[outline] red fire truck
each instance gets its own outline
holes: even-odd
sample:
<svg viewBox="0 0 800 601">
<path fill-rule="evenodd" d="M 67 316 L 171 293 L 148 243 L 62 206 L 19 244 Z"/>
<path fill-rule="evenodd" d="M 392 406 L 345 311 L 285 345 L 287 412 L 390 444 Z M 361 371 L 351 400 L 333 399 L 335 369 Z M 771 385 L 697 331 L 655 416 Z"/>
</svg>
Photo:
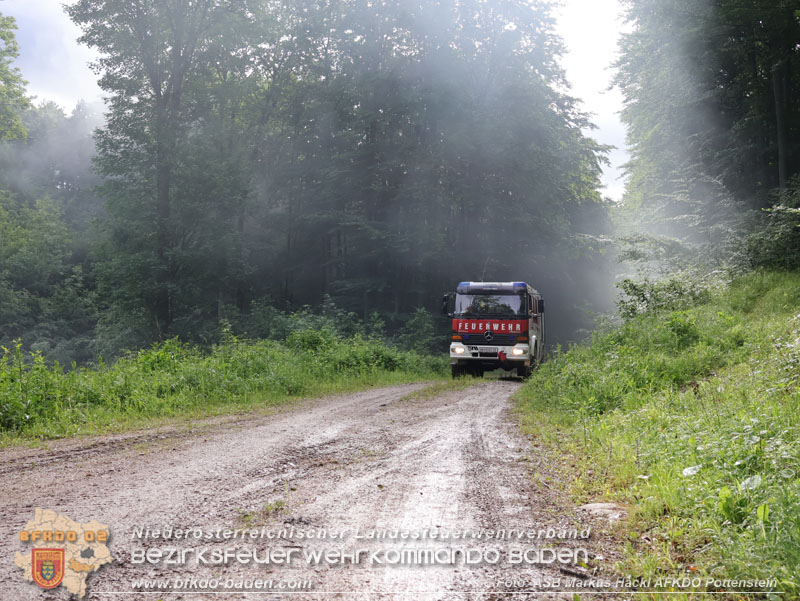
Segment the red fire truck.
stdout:
<svg viewBox="0 0 800 601">
<path fill-rule="evenodd" d="M 524 282 L 460 282 L 455 294 L 446 294 L 443 299 L 443 310 L 452 320 L 452 338 L 450 346 L 450 361 L 453 378 L 467 373 L 480 377 L 484 372 L 500 368 L 509 371 L 516 369 L 517 376 L 528 378 L 533 368 L 543 361 L 545 350 L 544 303 L 540 293 Z"/>
</svg>

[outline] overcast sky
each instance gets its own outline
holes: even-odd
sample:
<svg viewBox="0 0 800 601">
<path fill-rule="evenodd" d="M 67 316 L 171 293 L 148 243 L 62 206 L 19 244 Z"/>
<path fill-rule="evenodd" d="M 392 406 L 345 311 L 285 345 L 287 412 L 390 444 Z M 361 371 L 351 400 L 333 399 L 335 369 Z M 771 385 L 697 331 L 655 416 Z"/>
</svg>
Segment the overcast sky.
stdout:
<svg viewBox="0 0 800 601">
<path fill-rule="evenodd" d="M 96 77 L 87 66 L 94 56 L 90 50 L 76 42 L 80 32 L 63 11 L 61 0 L 0 0 L 0 12 L 17 20 L 16 36 L 20 47 L 20 55 L 16 62 L 28 84 L 28 93 L 37 97 L 36 101 L 51 100 L 70 111 L 81 98 L 89 102 L 102 100 L 101 91 L 96 84 Z"/>
<path fill-rule="evenodd" d="M 583 109 L 591 114 L 598 129 L 586 133 L 601 143 L 618 147 L 610 154 L 611 166 L 603 173 L 604 194 L 615 200 L 620 200 L 624 191 L 624 182 L 621 178 L 621 166 L 629 159 L 625 142 L 625 129 L 618 114 L 622 107 L 623 99 L 619 89 L 608 90 L 613 76 L 612 64 L 616 59 L 618 37 L 627 26 L 623 22 L 620 0 L 562 0 L 562 7 L 555 12 L 558 19 L 557 31 L 563 39 L 568 52 L 562 62 L 572 86 L 572 95 L 583 100 Z"/>
<path fill-rule="evenodd" d="M 617 40 L 621 27 L 619 0 L 561 0 L 562 6 L 556 13 L 558 17 L 558 30 L 568 50 L 563 62 L 572 86 L 572 94 L 582 100 L 584 110 L 592 114 L 598 129 L 588 133 L 600 142 L 618 147 L 611 155 L 612 165 L 603 175 L 604 193 L 615 200 L 621 199 L 624 184 L 620 178 L 620 167 L 627 159 L 625 148 L 625 131 L 617 113 L 623 104 L 618 90 L 607 91 L 612 75 L 610 67 L 615 57 Z M 80 32 L 63 11 L 59 0 L 0 0 L 0 12 L 17 20 L 18 29 L 16 33 L 21 52 L 16 64 L 28 82 L 27 91 L 41 100 L 52 100 L 69 112 L 81 98 L 91 103 L 100 102 L 103 96 L 96 84 L 96 77 L 86 65 L 93 59 L 93 52 L 75 42 Z"/>
</svg>

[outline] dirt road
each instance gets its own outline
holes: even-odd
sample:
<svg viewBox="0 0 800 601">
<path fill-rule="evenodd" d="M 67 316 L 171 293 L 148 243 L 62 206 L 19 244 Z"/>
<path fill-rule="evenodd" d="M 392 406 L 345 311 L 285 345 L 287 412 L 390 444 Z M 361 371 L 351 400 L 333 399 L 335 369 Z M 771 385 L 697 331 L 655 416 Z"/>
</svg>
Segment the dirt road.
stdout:
<svg viewBox="0 0 800 601">
<path fill-rule="evenodd" d="M 547 593 L 548 582 L 568 582 L 572 577 L 554 563 L 513 564 L 510 553 L 549 546 L 574 551 L 582 547 L 594 554 L 601 543 L 593 532 L 588 540 L 518 538 L 523 530 L 579 531 L 588 525 L 536 475 L 540 459 L 511 416 L 509 398 L 520 383 L 494 380 L 432 396 L 424 394 L 424 385 L 399 386 L 298 403 L 268 416 L 242 416 L 140 433 L 52 443 L 47 450 L 14 448 L 0 452 L 0 599 L 68 599 L 71 595 L 61 587 L 47 592 L 23 580 L 12 560 L 15 551 L 30 550 L 17 536 L 37 507 L 49 508 L 80 522 L 95 520 L 110 526 L 112 536 L 109 547 L 116 561 L 88 577 L 87 599 L 523 599 L 556 598 Z M 279 547 L 291 554 L 289 566 L 272 556 L 272 563 L 252 565 L 233 558 L 225 565 L 197 564 L 195 551 L 244 547 L 257 552 Z M 167 549 L 188 550 L 185 564 L 133 563 L 147 549 Z M 133 537 L 138 527 L 181 528 L 213 539 Z M 164 579 L 162 593 L 135 592 L 136 581 L 145 578 Z M 283 592 L 268 593 L 254 588 L 253 579 L 269 580 Z M 190 590 L 170 591 L 175 578 L 188 579 Z M 251 587 L 248 593 L 222 588 L 225 583 Z M 316 561 L 308 558 L 318 551 L 333 553 Z M 217 589 L 201 588 L 205 582 L 219 581 Z M 475 564 L 464 561 L 468 550 Z"/>
</svg>

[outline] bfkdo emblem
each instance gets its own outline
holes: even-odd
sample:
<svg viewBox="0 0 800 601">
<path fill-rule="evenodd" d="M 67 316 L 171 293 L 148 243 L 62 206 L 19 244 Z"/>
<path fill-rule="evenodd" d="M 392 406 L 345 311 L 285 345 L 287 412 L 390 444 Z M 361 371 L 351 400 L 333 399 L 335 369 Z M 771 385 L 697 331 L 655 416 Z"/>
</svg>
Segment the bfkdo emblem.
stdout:
<svg viewBox="0 0 800 601">
<path fill-rule="evenodd" d="M 48 589 L 57 587 L 62 581 L 64 577 L 65 555 L 64 549 L 50 549 L 34 548 L 32 551 L 32 575 L 36 584 L 43 588 Z"/>
</svg>

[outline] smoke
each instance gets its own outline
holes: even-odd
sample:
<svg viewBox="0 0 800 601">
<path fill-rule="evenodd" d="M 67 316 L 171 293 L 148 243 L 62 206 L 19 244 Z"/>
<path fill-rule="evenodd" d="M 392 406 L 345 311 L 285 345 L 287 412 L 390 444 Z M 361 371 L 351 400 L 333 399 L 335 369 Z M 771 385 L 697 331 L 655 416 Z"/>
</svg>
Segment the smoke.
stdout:
<svg viewBox="0 0 800 601">
<path fill-rule="evenodd" d="M 166 251 L 175 331 L 186 338 L 208 336 L 221 317 L 248 312 L 251 302 L 269 297 L 282 308 L 319 304 L 326 293 L 339 305 L 366 318 L 376 310 L 396 327 L 422 305 L 436 312 L 441 294 L 463 280 L 526 281 L 543 293 L 547 307 L 550 343 L 567 344 L 592 328 L 594 316 L 610 307 L 613 258 L 606 250 L 610 221 L 600 190 L 601 161 L 607 149 L 585 135 L 591 121 L 565 91 L 567 82 L 558 61 L 561 50 L 548 3 L 420 0 L 416 2 L 351 0 L 338 2 L 256 3 L 263 11 L 229 23 L 205 43 L 188 73 L 171 164 L 169 247 Z M 83 104 L 69 117 L 54 104 L 44 104 L 28 115 L 29 139 L 2 155 L 6 185 L 28 199 L 46 194 L 59 201 L 65 221 L 77 232 L 86 231 L 92 218 L 101 215 L 108 258 L 117 270 L 105 287 L 120 296 L 108 301 L 133 310 L 116 312 L 131 319 L 153 314 L 152 290 L 160 281 L 146 281 L 154 250 L 149 246 L 154 202 L 146 196 L 154 165 L 133 159 L 109 172 L 118 186 L 105 186 L 108 215 L 92 191 L 101 180 L 89 169 L 95 148 L 90 135 L 99 118 Z M 136 93 L 137 124 L 118 116 L 102 124 L 105 142 L 145 157 L 152 129 L 146 83 Z M 108 111 L 121 110 L 131 92 L 126 89 Z M 108 165 L 115 155 L 101 145 L 101 164 Z M 145 332 L 145 321 L 118 327 Z M 120 281 L 120 274 L 135 274 L 140 281 Z M 124 189 L 123 182 L 136 182 L 136 193 Z"/>
<path fill-rule="evenodd" d="M 76 229 L 85 231 L 91 219 L 102 213 L 102 201 L 94 195 L 94 189 L 101 181 L 92 171 L 92 160 L 95 154 L 93 131 L 103 123 L 103 118 L 96 108 L 80 101 L 69 116 L 53 102 L 43 102 L 23 114 L 23 121 L 27 134 L 26 138 L 0 146 L 0 170 L 5 188 L 17 195 L 19 201 L 30 205 L 39 198 L 48 197 L 56 201 L 62 213 L 63 220 Z"/>
<path fill-rule="evenodd" d="M 700 267 L 710 269 L 728 262 L 739 249 L 747 218 L 747 208 L 737 197 L 737 170 L 732 170 L 730 160 L 739 150 L 731 151 L 731 113 L 725 106 L 723 78 L 732 66 L 724 64 L 723 48 L 730 43 L 719 12 L 712 2 L 685 3 L 638 0 L 628 3 L 628 16 L 635 30 L 623 36 L 616 81 L 625 95 L 623 118 L 627 125 L 632 158 L 627 167 L 629 178 L 623 205 L 617 211 L 623 259 L 631 260 L 644 273 L 655 274 Z"/>
</svg>

